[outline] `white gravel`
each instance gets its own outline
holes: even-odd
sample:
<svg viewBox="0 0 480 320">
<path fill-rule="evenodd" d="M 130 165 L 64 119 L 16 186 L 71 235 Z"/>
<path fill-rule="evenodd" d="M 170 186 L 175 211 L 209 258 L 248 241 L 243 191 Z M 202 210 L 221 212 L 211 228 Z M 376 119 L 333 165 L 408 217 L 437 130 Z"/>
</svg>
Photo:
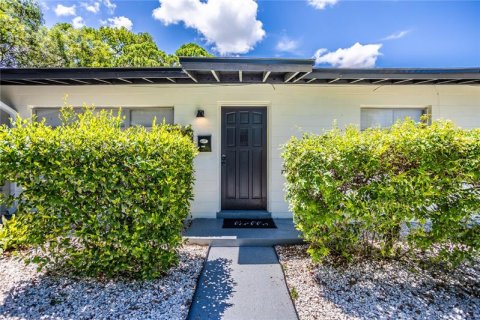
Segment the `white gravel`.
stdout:
<svg viewBox="0 0 480 320">
<path fill-rule="evenodd" d="M 360 262 L 341 269 L 326 265 L 314 265 L 306 252 L 307 246 L 301 246 L 280 246 L 276 249 L 285 272 L 287 283 L 291 291 L 295 291 L 298 296 L 294 301 L 300 319 L 480 319 L 480 263 L 476 263 L 474 267 L 464 267 L 452 274 L 441 272 L 425 271 L 403 262 L 393 261 L 388 262 L 370 261 Z"/>
<path fill-rule="evenodd" d="M 49 276 L 42 272 L 37 272 L 34 265 L 27 266 L 22 262 L 10 256 L 0 257 L 0 319 L 173 319 L 186 319 L 193 296 L 198 278 L 208 251 L 208 247 L 202 246 L 187 245 L 180 249 L 180 262 L 178 266 L 170 270 L 167 275 L 159 279 L 151 281 L 137 281 L 117 280 L 101 281 L 93 279 L 85 280 L 62 276 Z"/>
</svg>

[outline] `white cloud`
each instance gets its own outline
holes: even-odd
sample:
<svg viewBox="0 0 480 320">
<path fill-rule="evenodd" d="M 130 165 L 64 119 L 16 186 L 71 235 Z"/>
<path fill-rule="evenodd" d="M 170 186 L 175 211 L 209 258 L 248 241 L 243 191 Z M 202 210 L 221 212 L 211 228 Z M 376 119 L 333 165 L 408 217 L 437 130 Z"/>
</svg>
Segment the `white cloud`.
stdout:
<svg viewBox="0 0 480 320">
<path fill-rule="evenodd" d="M 380 49 L 383 44 L 371 44 L 363 45 L 357 42 L 349 48 L 339 48 L 334 52 L 330 52 L 326 49 L 318 49 L 314 56 L 317 64 L 323 64 L 325 63 L 330 64 L 334 67 L 347 68 L 367 68 L 374 67 L 377 59 L 381 54 Z"/>
<path fill-rule="evenodd" d="M 309 5 L 313 6 L 315 9 L 322 10 L 326 8 L 328 6 L 332 6 L 336 4 L 339 0 L 307 0 Z"/>
<path fill-rule="evenodd" d="M 62 5 L 63 4 L 58 4 L 54 10 L 56 15 L 59 16 L 74 16 L 76 13 L 76 6 L 74 5 L 70 6 L 70 7 Z"/>
<path fill-rule="evenodd" d="M 83 18 L 80 16 L 78 16 L 72 19 L 72 24 L 74 28 L 81 28 L 85 26 L 85 24 Z"/>
<path fill-rule="evenodd" d="M 402 38 L 407 35 L 407 34 L 411 32 L 411 30 L 404 30 L 392 34 L 380 40 L 394 40 Z"/>
<path fill-rule="evenodd" d="M 124 16 L 118 16 L 120 17 L 116 17 L 107 19 L 108 23 L 108 24 L 110 27 L 119 28 L 125 27 L 126 29 L 131 30 L 133 26 L 133 22 L 128 18 Z"/>
<path fill-rule="evenodd" d="M 110 0 L 103 0 L 104 7 L 105 6 L 106 6 L 110 13 L 113 14 L 113 13 L 116 8 L 116 4 L 114 3 Z"/>
<path fill-rule="evenodd" d="M 98 13 L 100 10 L 100 4 L 99 2 L 89 3 L 84 2 L 80 5 L 86 10 L 93 13 Z"/>
<path fill-rule="evenodd" d="M 285 36 L 283 37 L 282 37 L 276 45 L 276 49 L 277 51 L 286 52 L 293 52 L 298 48 L 299 44 L 299 42 L 295 40 L 289 38 Z"/>
<path fill-rule="evenodd" d="M 265 35 L 262 22 L 257 19 L 258 4 L 253 0 L 206 0 L 159 0 L 161 6 L 153 11 L 153 17 L 166 25 L 183 22 L 187 28 L 194 28 L 204 36 L 207 42 L 214 45 L 214 49 L 222 55 L 246 53 L 252 49 L 256 43 L 262 40 Z"/>
</svg>

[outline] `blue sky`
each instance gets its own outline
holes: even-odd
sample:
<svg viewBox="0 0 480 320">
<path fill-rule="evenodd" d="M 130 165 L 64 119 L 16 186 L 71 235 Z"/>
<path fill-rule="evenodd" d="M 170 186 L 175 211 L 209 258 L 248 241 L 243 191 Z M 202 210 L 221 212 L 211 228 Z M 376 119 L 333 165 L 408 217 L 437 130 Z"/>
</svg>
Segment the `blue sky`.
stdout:
<svg viewBox="0 0 480 320">
<path fill-rule="evenodd" d="M 159 0 L 130 1 L 126 0 L 43 0 L 42 5 L 46 24 L 50 26 L 58 22 L 70 22 L 79 27 L 83 25 L 97 27 L 103 25 L 124 26 L 135 32 L 147 32 L 152 35 L 160 48 L 168 53 L 172 53 L 183 43 L 195 41 L 217 55 L 232 56 L 307 58 L 315 57 L 318 66 L 332 67 L 480 67 L 480 1 L 401 1 L 295 0 Z"/>
</svg>

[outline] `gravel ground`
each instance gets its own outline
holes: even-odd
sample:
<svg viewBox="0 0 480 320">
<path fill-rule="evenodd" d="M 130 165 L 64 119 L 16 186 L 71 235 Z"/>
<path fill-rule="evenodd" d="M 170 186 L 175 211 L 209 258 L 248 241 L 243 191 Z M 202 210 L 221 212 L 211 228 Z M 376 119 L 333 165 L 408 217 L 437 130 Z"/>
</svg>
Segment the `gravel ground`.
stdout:
<svg viewBox="0 0 480 320">
<path fill-rule="evenodd" d="M 34 265 L 27 266 L 22 262 L 12 257 L 0 257 L 0 319 L 173 319 L 186 319 L 195 289 L 198 277 L 201 271 L 209 247 L 188 245 L 180 250 L 180 264 L 168 272 L 166 276 L 160 279 L 152 281 L 112 281 L 84 280 L 61 276 L 49 276 L 42 272 L 37 272 Z"/>
<path fill-rule="evenodd" d="M 480 319 L 480 262 L 473 267 L 463 267 L 454 274 L 427 272 L 398 261 L 385 262 L 371 261 L 362 262 L 340 269 L 325 265 L 314 265 L 306 252 L 307 245 L 300 246 L 280 246 L 276 248 L 287 279 L 300 319 Z"/>
</svg>

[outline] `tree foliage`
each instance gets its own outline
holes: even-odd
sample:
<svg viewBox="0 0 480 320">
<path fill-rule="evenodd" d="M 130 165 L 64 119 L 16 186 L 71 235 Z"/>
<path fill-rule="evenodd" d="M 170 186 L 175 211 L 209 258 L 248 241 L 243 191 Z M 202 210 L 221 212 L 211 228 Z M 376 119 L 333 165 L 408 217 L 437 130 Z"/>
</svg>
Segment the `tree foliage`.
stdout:
<svg viewBox="0 0 480 320">
<path fill-rule="evenodd" d="M 188 57 L 212 57 L 213 55 L 211 54 L 206 50 L 197 44 L 193 43 L 182 44 L 175 52 L 175 55 L 179 57 L 185 56 Z"/>
<path fill-rule="evenodd" d="M 430 125 L 419 124 L 409 120 L 403 123 L 399 122 L 390 129 L 369 129 L 362 132 L 352 126 L 344 131 L 334 129 L 322 135 L 305 135 L 302 139 L 292 138 L 285 147 L 283 154 L 285 170 L 287 197 L 294 215 L 295 223 L 310 244 L 310 253 L 318 261 L 328 255 L 342 256 L 350 260 L 355 256 L 380 252 L 383 256 L 408 255 L 418 249 L 451 266 L 478 255 L 480 248 L 480 227 L 475 217 L 480 211 L 480 130 L 463 130 L 446 121 L 434 122 Z M 409 231 L 406 237 L 409 246 L 397 246 L 401 230 Z"/>
<path fill-rule="evenodd" d="M 98 29 L 87 27 L 76 29 L 69 24 L 63 23 L 56 25 L 49 30 L 46 35 L 46 41 L 53 51 L 52 56 L 58 59 L 52 63 L 55 65 L 66 67 L 134 67 L 145 66 L 145 67 L 170 65 L 166 53 L 159 49 L 149 34 L 145 33 L 140 33 L 136 34 L 124 28 L 118 28 L 102 27 Z M 45 61 L 46 67 L 52 64 L 51 58 Z"/>
<path fill-rule="evenodd" d="M 33 0 L 0 0 L 0 66 L 18 66 L 29 65 L 30 61 L 35 57 L 39 48 L 40 38 L 40 32 L 43 22 L 43 15 L 37 2 Z"/>
<path fill-rule="evenodd" d="M 100 27 L 99 29 L 89 27 L 75 28 L 70 23 L 59 23 L 49 29 L 43 26 L 42 14 L 38 3 L 33 0 L 0 0 L 0 66 L 15 67 L 143 67 L 170 66 L 179 65 L 178 56 L 211 56 L 205 49 L 193 43 L 183 45 L 173 54 L 167 54 L 158 47 L 149 33 L 135 33 L 125 28 Z"/>
<path fill-rule="evenodd" d="M 56 129 L 31 119 L 17 119 L 11 128 L 0 126 L 0 183 L 7 181 L 15 182 L 22 186 L 22 191 L 16 198 L 9 196 L 7 206 L 14 201 L 18 203 L 16 217 L 18 223 L 10 226 L 28 226 L 26 233 L 22 233 L 22 244 L 39 247 L 48 253 L 32 258 L 42 266 L 65 266 L 73 271 L 88 275 L 103 276 L 115 276 L 124 275 L 141 278 L 151 278 L 159 276 L 177 262 L 177 249 L 182 243 L 181 231 L 183 223 L 189 212 L 194 178 L 193 159 L 197 152 L 189 131 L 179 126 L 155 125 L 149 131 L 142 127 L 121 128 L 121 117 L 105 111 L 97 112 L 88 107 L 78 115 L 70 107 L 62 113 L 63 124 Z M 0 229 L 0 244 L 7 248 L 16 245 L 5 230 Z"/>
<path fill-rule="evenodd" d="M 170 65 L 179 65 L 179 57 L 212 57 L 213 55 L 211 54 L 205 49 L 198 45 L 194 43 L 189 43 L 181 45 L 179 49 L 177 49 L 173 55 L 169 55 L 168 60 Z"/>
</svg>

